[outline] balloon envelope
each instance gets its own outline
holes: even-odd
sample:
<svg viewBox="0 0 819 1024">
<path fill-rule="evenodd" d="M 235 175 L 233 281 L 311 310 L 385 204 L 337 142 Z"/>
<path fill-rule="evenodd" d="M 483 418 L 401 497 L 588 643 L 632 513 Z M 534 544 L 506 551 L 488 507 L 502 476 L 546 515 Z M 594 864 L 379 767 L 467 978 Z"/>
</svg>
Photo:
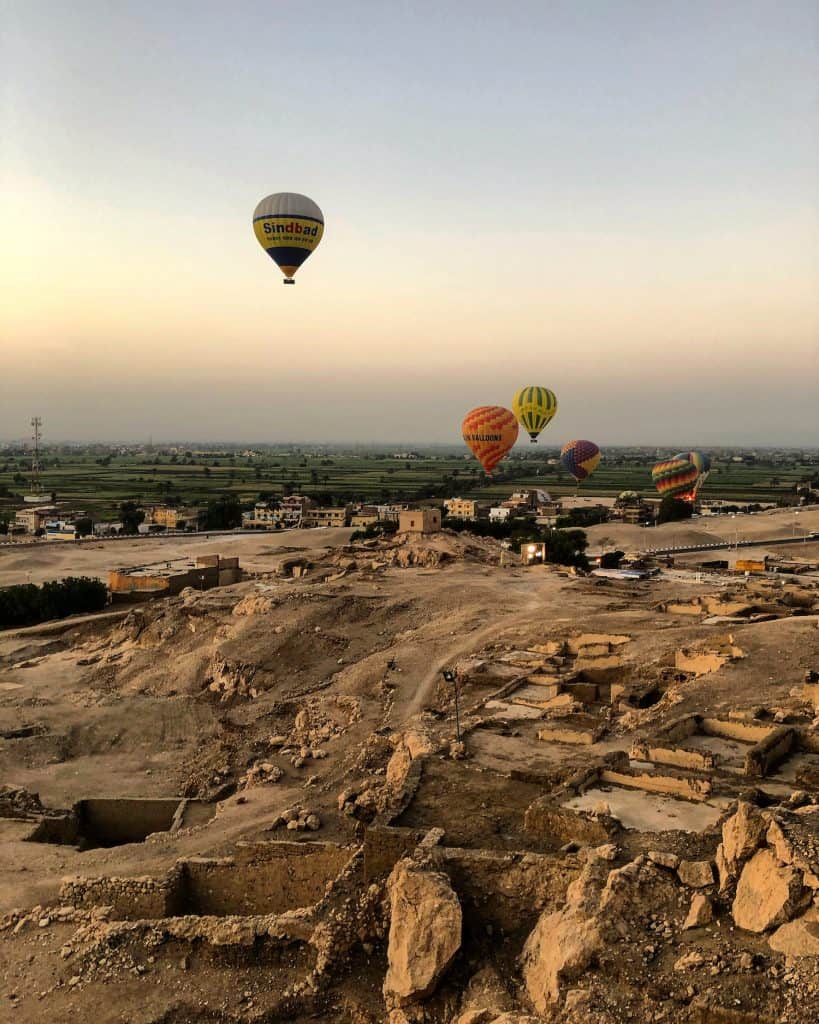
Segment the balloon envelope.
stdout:
<svg viewBox="0 0 819 1024">
<path fill-rule="evenodd" d="M 491 474 L 494 469 L 515 444 L 518 436 L 518 423 L 513 413 L 504 407 L 496 406 L 482 406 L 471 410 L 465 417 L 462 423 L 463 439 L 481 464 L 487 474 Z"/>
<path fill-rule="evenodd" d="M 269 195 L 260 201 L 253 214 L 253 226 L 255 235 L 260 244 L 279 267 L 285 276 L 285 283 L 294 283 L 293 278 L 299 268 L 320 243 L 324 228 L 324 218 L 321 210 L 314 201 L 301 194 L 281 192 Z"/>
<path fill-rule="evenodd" d="M 700 473 L 700 469 L 689 457 L 688 452 L 658 463 L 652 468 L 652 478 L 658 491 L 663 497 L 670 496 L 693 501 L 696 494 Z"/>
<path fill-rule="evenodd" d="M 685 500 L 694 501 L 700 488 L 705 482 L 710 473 L 711 465 L 710 457 L 704 453 L 696 451 L 675 454 L 674 459 L 686 459 L 697 469 L 697 477 L 693 486 L 686 492 L 679 495 Z"/>
<path fill-rule="evenodd" d="M 544 387 L 538 386 L 526 386 L 518 391 L 514 397 L 512 405 L 512 409 L 519 423 L 528 433 L 533 443 L 537 441 L 537 436 L 556 414 L 558 405 L 556 397 L 552 391 Z"/>
<path fill-rule="evenodd" d="M 586 440 L 573 440 L 564 445 L 561 451 L 561 462 L 564 467 L 575 479 L 578 483 L 587 478 L 597 467 L 601 458 L 600 448 L 593 442 Z"/>
</svg>

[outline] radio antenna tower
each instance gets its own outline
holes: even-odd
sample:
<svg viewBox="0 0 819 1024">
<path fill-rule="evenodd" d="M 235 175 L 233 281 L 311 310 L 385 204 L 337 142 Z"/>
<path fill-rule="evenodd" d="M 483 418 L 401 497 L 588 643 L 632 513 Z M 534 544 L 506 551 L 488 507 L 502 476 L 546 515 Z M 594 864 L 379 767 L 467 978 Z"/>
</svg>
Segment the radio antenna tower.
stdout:
<svg viewBox="0 0 819 1024">
<path fill-rule="evenodd" d="M 44 500 L 45 496 L 42 492 L 42 487 L 40 477 L 40 449 L 42 418 L 37 415 L 30 420 L 33 431 L 32 439 L 34 443 L 31 468 L 31 494 L 24 496 L 25 503 L 38 503 Z"/>
<path fill-rule="evenodd" d="M 31 473 L 31 489 L 33 494 L 37 494 L 41 493 L 40 474 L 39 449 L 41 434 L 42 418 L 38 416 L 34 416 L 31 421 L 31 425 L 34 431 L 32 437 L 34 444 Z"/>
</svg>

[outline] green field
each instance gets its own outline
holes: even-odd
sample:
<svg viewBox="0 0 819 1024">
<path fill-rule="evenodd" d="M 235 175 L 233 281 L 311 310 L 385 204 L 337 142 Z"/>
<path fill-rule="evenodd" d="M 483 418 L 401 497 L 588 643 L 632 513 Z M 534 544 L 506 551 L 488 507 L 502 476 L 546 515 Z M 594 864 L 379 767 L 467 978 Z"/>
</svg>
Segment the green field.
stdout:
<svg viewBox="0 0 819 1024">
<path fill-rule="evenodd" d="M 41 479 L 45 493 L 55 492 L 57 500 L 85 510 L 96 520 L 115 519 L 119 502 L 204 504 L 222 494 L 233 493 L 248 507 L 261 495 L 308 494 L 323 504 L 362 500 L 385 502 L 461 496 L 485 499 L 505 497 L 516 488 L 542 487 L 555 496 L 575 493 L 575 483 L 560 466 L 548 464 L 560 454 L 553 448 L 522 449 L 504 462 L 489 482 L 474 459 L 464 455 L 462 448 L 417 448 L 417 459 L 395 459 L 393 450 L 373 448 L 257 448 L 254 457 L 232 448 L 143 451 L 104 447 L 54 446 L 43 450 Z M 739 501 L 793 501 L 795 485 L 819 478 L 819 452 L 757 452 L 755 462 L 732 462 L 733 453 L 727 450 L 715 456 L 712 471 L 701 496 Z M 658 457 L 654 449 L 607 449 L 597 472 L 579 489 L 581 494 L 613 496 L 626 489 L 655 495 L 649 471 Z M 0 452 L 0 518 L 21 505 L 21 496 L 29 491 L 30 453 L 17 448 Z"/>
</svg>

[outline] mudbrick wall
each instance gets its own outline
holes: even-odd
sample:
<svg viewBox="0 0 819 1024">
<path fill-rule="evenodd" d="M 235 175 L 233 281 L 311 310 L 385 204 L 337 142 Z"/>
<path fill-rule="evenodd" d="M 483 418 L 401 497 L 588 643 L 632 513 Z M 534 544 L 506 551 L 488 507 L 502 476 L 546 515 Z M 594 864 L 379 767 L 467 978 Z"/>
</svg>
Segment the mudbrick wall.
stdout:
<svg viewBox="0 0 819 1024">
<path fill-rule="evenodd" d="M 388 874 L 400 858 L 412 852 L 425 835 L 426 830 L 392 826 L 374 825 L 366 830 L 364 838 L 364 875 L 367 882 Z"/>
<path fill-rule="evenodd" d="M 353 848 L 321 843 L 276 843 L 239 844 L 233 857 L 221 859 L 194 858 L 183 862 L 180 892 L 181 913 L 220 916 L 274 914 L 316 903 L 324 894 L 326 886 L 339 874 L 355 852 Z"/>
<path fill-rule="evenodd" d="M 61 888 L 61 899 L 75 906 L 112 906 L 111 918 L 129 921 L 187 915 L 240 916 L 273 915 L 315 904 L 323 897 L 328 886 L 342 871 L 358 849 L 331 844 L 274 842 L 238 844 L 234 857 L 217 859 L 195 858 L 181 861 L 165 876 L 158 878 L 71 877 L 65 880 Z"/>
<path fill-rule="evenodd" d="M 149 834 L 168 830 L 171 826 L 180 800 L 171 799 L 113 798 L 109 799 L 85 799 L 77 805 L 80 832 L 101 845 L 111 845 L 129 842 L 141 842 Z"/>
<path fill-rule="evenodd" d="M 513 853 L 453 848 L 436 848 L 431 856 L 437 867 L 448 875 L 451 883 L 461 902 L 467 926 L 484 930 L 487 926 L 505 933 L 527 935 L 544 909 L 550 907 L 556 909 L 563 904 L 567 887 L 581 871 L 577 858 L 559 858 L 537 854 L 517 852 Z"/>
<path fill-rule="evenodd" d="M 540 840 L 544 845 L 544 850 L 555 851 L 570 841 L 586 845 L 598 845 L 608 843 L 621 829 L 619 821 L 609 815 L 578 811 L 562 808 L 552 796 L 537 798 L 528 808 L 525 814 L 524 825 L 526 831 Z"/>
</svg>

